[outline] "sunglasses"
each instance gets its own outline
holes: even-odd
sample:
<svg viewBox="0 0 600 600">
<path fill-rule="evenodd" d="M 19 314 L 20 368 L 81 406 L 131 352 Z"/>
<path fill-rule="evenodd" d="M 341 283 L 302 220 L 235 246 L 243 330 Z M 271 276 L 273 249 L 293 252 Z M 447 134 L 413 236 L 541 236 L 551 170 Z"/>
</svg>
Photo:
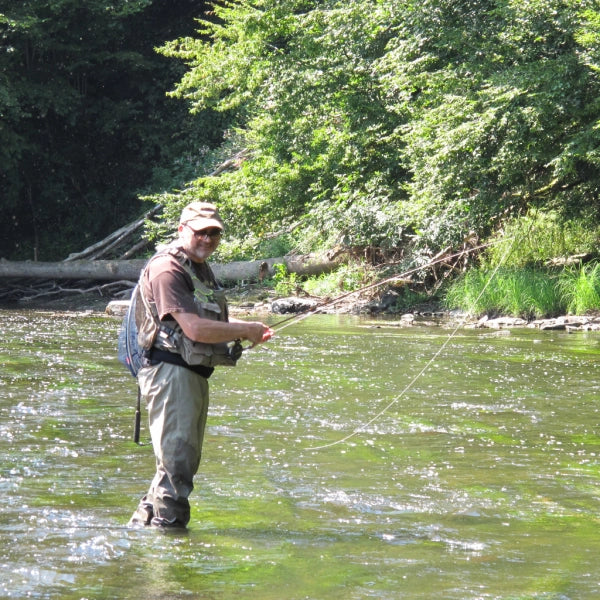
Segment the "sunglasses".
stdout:
<svg viewBox="0 0 600 600">
<path fill-rule="evenodd" d="M 222 230 L 217 228 L 197 230 L 195 230 L 189 225 L 185 224 L 193 233 L 196 238 L 198 239 L 202 238 L 207 237 L 211 239 L 215 239 L 220 238 L 222 234 Z"/>
</svg>

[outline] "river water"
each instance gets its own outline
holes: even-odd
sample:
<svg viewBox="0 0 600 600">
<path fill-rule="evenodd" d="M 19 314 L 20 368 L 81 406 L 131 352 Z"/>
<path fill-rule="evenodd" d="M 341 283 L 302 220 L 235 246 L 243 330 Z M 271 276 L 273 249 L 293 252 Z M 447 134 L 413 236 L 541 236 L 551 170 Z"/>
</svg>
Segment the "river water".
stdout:
<svg viewBox="0 0 600 600">
<path fill-rule="evenodd" d="M 211 407 L 202 463 L 191 499 L 192 519 L 188 531 L 176 533 L 127 529 L 126 523 L 154 473 L 151 446 L 132 443 L 136 389 L 134 380 L 115 359 L 119 319 L 98 314 L 0 311 L 0 507 L 0 598 L 78 599 L 254 599 L 259 600 L 445 599 L 507 599 L 582 600 L 600 597 L 600 528 L 599 333 L 541 332 L 524 328 L 507 333 L 439 327 L 403 327 L 340 316 L 314 316 L 281 331 L 268 345 L 248 352 L 236 369 L 223 368 L 211 378 Z M 142 442 L 149 441 L 143 412 Z"/>
</svg>

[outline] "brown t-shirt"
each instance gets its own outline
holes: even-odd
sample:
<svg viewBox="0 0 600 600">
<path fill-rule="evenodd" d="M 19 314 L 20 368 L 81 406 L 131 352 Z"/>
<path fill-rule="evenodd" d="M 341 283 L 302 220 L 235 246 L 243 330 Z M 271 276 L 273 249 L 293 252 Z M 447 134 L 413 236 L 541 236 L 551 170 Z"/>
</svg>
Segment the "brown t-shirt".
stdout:
<svg viewBox="0 0 600 600">
<path fill-rule="evenodd" d="M 144 285 L 144 293 L 149 302 L 155 302 L 159 319 L 164 320 L 174 313 L 197 313 L 194 301 L 194 286 L 191 278 L 184 268 L 174 256 L 167 254 L 153 259 L 146 270 Z M 213 289 L 216 285 L 213 274 L 207 263 L 192 263 L 192 267 L 199 279 Z"/>
</svg>

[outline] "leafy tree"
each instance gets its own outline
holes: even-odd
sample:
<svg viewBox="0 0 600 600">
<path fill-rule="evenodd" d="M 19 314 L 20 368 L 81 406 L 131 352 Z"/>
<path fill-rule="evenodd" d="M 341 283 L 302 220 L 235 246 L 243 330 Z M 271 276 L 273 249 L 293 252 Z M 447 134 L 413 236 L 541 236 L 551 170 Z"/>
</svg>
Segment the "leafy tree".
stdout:
<svg viewBox="0 0 600 600">
<path fill-rule="evenodd" d="M 156 1 L 0 0 L 1 63 L 0 82 L 2 208 L 7 217 L 10 243 L 0 242 L 1 253 L 30 256 L 32 247 L 39 248 L 40 258 L 57 256 L 56 231 L 65 248 L 95 239 L 138 210 L 137 193 L 162 192 L 153 198 L 167 205 L 167 217 L 175 218 L 182 204 L 197 197 L 220 201 L 237 241 L 229 246 L 229 257 L 267 252 L 276 231 L 284 231 L 278 243 L 303 250 L 340 243 L 356 246 L 394 247 L 409 238 L 425 249 L 459 241 L 471 229 L 485 235 L 498 215 L 536 205 L 569 216 L 598 216 L 599 12 L 594 0 L 255 0 L 251 2 L 217 2 L 210 21 L 193 22 L 205 3 L 183 0 L 175 6 Z M 220 161 L 244 150 L 241 167 L 218 178 L 204 176 Z M 154 46 L 170 39 L 161 49 L 163 56 L 156 56 Z M 163 93 L 179 80 L 169 99 Z M 12 247 L 19 232 L 18 253 Z M 163 192 L 180 186 L 184 192 Z"/>
<path fill-rule="evenodd" d="M 164 54 L 184 60 L 189 68 L 173 94 L 187 99 L 195 111 L 211 108 L 233 115 L 232 151 L 247 146 L 252 154 L 239 171 L 214 179 L 200 177 L 186 196 L 217 198 L 236 219 L 238 235 L 252 246 L 283 223 L 297 223 L 295 245 L 300 248 L 339 241 L 357 245 L 395 245 L 407 234 L 415 235 L 421 247 L 437 247 L 460 240 L 471 228 L 484 235 L 497 215 L 535 205 L 594 214 L 598 212 L 598 12 L 594 0 L 257 0 L 251 3 L 226 2 L 215 9 L 219 20 L 203 29 L 201 39 L 188 37 L 166 44 Z M 170 199 L 174 212 L 183 198 L 175 194 Z"/>
<path fill-rule="evenodd" d="M 189 100 L 194 111 L 211 108 L 236 114 L 232 152 L 246 145 L 252 153 L 241 170 L 216 179 L 198 179 L 195 194 L 219 199 L 233 217 L 235 231 L 245 238 L 242 250 L 254 247 L 265 235 L 283 224 L 298 223 L 296 245 L 305 249 L 316 244 L 328 244 L 342 240 L 351 244 L 398 244 L 404 231 L 393 203 L 405 194 L 398 184 L 407 175 L 398 160 L 394 132 L 398 118 L 386 108 L 374 67 L 392 34 L 386 2 L 323 2 L 288 0 L 277 2 L 268 0 L 251 3 L 228 3 L 215 9 L 219 20 L 203 29 L 204 39 L 183 38 L 164 47 L 164 54 L 184 59 L 190 67 L 174 93 Z M 363 227 L 365 220 L 373 223 L 373 227 Z"/>
<path fill-rule="evenodd" d="M 382 64 L 392 91 L 397 93 L 396 111 L 404 117 L 408 109 L 411 115 L 404 130 L 404 157 L 412 172 L 408 210 L 414 210 L 423 236 L 439 243 L 455 240 L 471 228 L 482 232 L 490 218 L 507 210 L 534 205 L 559 207 L 570 212 L 576 207 L 597 211 L 597 161 L 595 157 L 599 139 L 596 126 L 599 113 L 597 75 L 583 59 L 577 39 L 585 9 L 593 2 L 553 0 L 470 1 L 466 2 L 427 0 L 401 4 L 406 14 Z"/>
<path fill-rule="evenodd" d="M 211 125 L 207 115 L 193 118 L 182 104 L 165 97 L 165 93 L 183 73 L 180 65 L 157 54 L 153 48 L 171 38 L 194 30 L 194 17 L 202 14 L 204 3 L 197 0 L 180 0 L 174 4 L 148 0 L 0 0 L 0 207 L 4 216 L 3 236 L 0 242 L 0 257 L 56 259 L 73 250 L 80 250 L 141 212 L 140 192 L 167 188 L 193 177 L 208 146 L 220 140 L 220 128 Z"/>
</svg>

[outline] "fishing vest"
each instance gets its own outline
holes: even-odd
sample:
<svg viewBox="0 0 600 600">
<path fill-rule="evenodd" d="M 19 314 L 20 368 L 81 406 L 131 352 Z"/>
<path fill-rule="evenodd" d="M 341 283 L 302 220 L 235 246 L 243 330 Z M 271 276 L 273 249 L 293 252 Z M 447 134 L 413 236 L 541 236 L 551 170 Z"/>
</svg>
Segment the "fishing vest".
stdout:
<svg viewBox="0 0 600 600">
<path fill-rule="evenodd" d="M 138 345 L 146 351 L 155 348 L 180 355 L 188 365 L 199 365 L 207 367 L 224 366 L 234 366 L 239 357 L 232 353 L 229 344 L 225 342 L 212 344 L 193 341 L 185 335 L 175 319 L 160 320 L 155 303 L 148 301 L 144 293 L 144 276 L 149 263 L 141 274 L 138 289 L 141 301 L 136 303 L 136 322 L 138 329 Z M 151 260 L 163 255 L 171 255 L 176 259 L 190 277 L 194 287 L 193 294 L 196 311 L 200 318 L 228 322 L 228 309 L 224 291 L 215 280 L 209 267 L 207 266 L 213 281 L 212 285 L 200 280 L 193 269 L 191 261 L 177 245 L 170 245 L 162 251 L 156 254 Z"/>
</svg>

